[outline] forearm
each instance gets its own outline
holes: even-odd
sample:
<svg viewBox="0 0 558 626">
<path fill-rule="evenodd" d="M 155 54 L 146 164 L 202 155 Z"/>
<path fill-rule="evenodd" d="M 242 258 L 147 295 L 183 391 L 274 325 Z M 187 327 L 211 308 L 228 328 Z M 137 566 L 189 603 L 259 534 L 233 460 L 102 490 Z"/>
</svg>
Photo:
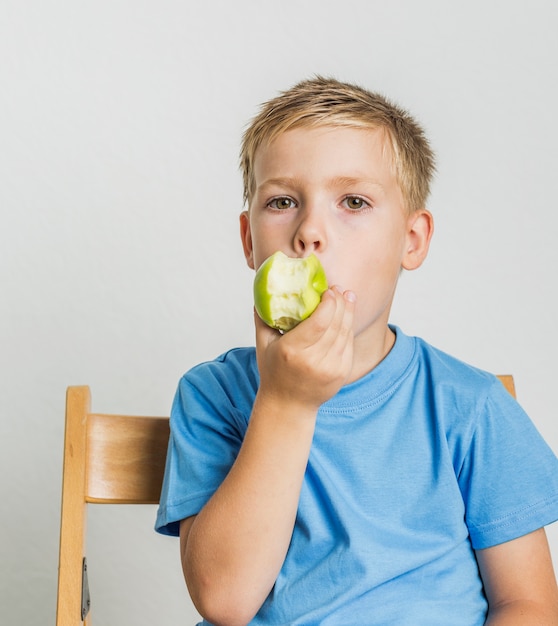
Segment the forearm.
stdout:
<svg viewBox="0 0 558 626">
<path fill-rule="evenodd" d="M 300 492 L 312 439 L 316 411 L 304 407 L 257 398 L 244 441 L 236 461 L 224 482 L 193 522 L 183 548 L 182 557 L 185 577 L 194 602 L 202 614 L 213 622 L 219 623 L 219 615 L 227 616 L 227 624 L 235 623 L 234 615 L 238 615 L 238 623 L 243 623 L 251 618 L 262 604 L 273 585 L 283 562 L 291 539 Z"/>
<path fill-rule="evenodd" d="M 511 602 L 490 609 L 485 625 L 486 626 L 558 626 L 558 607 L 550 608 L 541 606 L 534 602 L 517 600 L 519 601 Z"/>
<path fill-rule="evenodd" d="M 184 520 L 181 529 L 181 546 L 184 574 L 193 600 L 202 615 L 216 625 L 234 626 L 247 623 L 260 608 L 275 582 L 288 550 L 296 517 L 301 487 L 308 460 L 318 408 L 337 393 L 352 371 L 353 347 L 352 324 L 355 300 L 352 293 L 330 288 L 322 297 L 322 301 L 312 316 L 284 335 L 280 335 L 255 316 L 256 348 L 260 382 L 248 427 L 238 456 L 226 478 L 207 504 L 194 519 Z"/>
</svg>

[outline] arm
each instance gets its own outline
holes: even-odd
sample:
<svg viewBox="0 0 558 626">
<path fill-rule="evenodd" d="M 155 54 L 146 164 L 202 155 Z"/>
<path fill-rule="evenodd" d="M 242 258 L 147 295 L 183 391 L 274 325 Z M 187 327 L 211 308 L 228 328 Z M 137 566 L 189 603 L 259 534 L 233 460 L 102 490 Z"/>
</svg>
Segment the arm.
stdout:
<svg viewBox="0 0 558 626">
<path fill-rule="evenodd" d="M 353 299 L 335 289 L 325 293 L 319 308 L 310 318 L 282 337 L 256 318 L 256 343 L 260 382 L 248 428 L 238 456 L 225 480 L 198 515 L 184 520 L 181 525 L 181 552 L 184 575 L 193 601 L 200 613 L 210 622 L 230 626 L 247 623 L 256 613 L 271 590 L 286 555 L 295 521 L 300 491 L 311 445 L 317 411 L 320 405 L 336 393 L 348 377 L 352 364 L 352 335 Z"/>
<path fill-rule="evenodd" d="M 558 626 L 558 591 L 549 549 L 544 528 L 514 540 L 489 548 L 477 551 L 476 555 L 489 606 L 489 611 L 486 626 L 527 626 L 531 625 L 544 626 Z"/>
</svg>

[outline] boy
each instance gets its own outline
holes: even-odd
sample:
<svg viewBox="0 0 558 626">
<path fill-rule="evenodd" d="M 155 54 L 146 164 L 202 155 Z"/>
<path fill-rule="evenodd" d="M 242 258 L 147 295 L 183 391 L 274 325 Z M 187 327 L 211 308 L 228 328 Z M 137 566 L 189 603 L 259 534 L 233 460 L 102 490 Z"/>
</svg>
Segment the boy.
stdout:
<svg viewBox="0 0 558 626">
<path fill-rule="evenodd" d="M 558 461 L 520 408 L 493 376 L 468 366 L 387 324 L 399 272 L 418 268 L 426 257 L 434 223 L 425 205 L 435 160 L 421 128 L 408 114 L 381 97 L 353 85 L 319 78 L 302 82 L 266 104 L 245 133 L 241 152 L 247 210 L 240 215 L 241 238 L 248 266 L 255 269 L 277 249 L 295 258 L 317 253 L 332 285 L 311 317 L 283 336 L 255 317 L 256 349 L 234 349 L 212 362 L 195 367 L 181 380 L 171 415 L 171 438 L 157 527 L 160 532 L 179 534 L 184 575 L 193 601 L 209 625 L 255 624 L 364 626 L 396 624 L 437 625 L 558 624 L 558 593 L 543 527 L 558 518 Z"/>
</svg>

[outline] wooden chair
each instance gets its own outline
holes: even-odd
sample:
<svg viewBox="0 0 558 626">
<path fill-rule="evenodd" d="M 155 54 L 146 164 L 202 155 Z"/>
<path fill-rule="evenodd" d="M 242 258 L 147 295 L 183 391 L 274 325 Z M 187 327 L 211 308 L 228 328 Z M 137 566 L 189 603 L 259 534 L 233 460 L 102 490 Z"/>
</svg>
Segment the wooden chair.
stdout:
<svg viewBox="0 0 558 626">
<path fill-rule="evenodd" d="M 89 613 L 90 602 L 85 554 L 85 529 L 88 504 L 158 504 L 165 464 L 169 433 L 169 417 L 149 417 L 113 415 L 91 413 L 90 389 L 86 386 L 75 386 L 67 389 L 59 564 L 57 612 L 56 626 L 90 626 Z M 508 391 L 515 397 L 514 381 L 512 375 L 498 376 Z"/>
</svg>

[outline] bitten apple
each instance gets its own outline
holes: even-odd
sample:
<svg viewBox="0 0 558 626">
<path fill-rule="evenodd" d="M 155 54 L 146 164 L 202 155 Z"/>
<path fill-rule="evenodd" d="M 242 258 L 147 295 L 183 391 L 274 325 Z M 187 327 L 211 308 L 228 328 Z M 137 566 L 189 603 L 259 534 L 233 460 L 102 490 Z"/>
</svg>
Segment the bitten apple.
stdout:
<svg viewBox="0 0 558 626">
<path fill-rule="evenodd" d="M 261 319 L 270 326 L 282 331 L 288 331 L 312 314 L 320 302 L 322 294 L 327 290 L 328 286 L 325 272 L 319 260 L 315 254 L 302 258 L 292 258 L 279 251 L 265 260 L 256 273 L 254 284 L 254 301 L 256 310 Z"/>
</svg>

